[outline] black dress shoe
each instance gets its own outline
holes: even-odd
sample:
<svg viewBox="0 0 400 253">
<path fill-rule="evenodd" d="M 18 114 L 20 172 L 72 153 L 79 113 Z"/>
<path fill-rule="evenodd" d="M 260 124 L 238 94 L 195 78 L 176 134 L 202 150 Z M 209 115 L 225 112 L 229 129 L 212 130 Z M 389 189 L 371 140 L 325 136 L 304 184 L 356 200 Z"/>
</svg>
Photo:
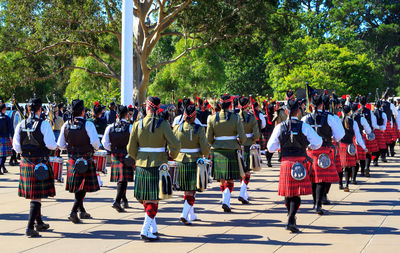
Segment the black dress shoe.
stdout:
<svg viewBox="0 0 400 253">
<path fill-rule="evenodd" d="M 4 173 L 8 173 L 8 170 L 4 167 L 3 166 L 3 171 Z"/>
<path fill-rule="evenodd" d="M 341 190 L 345 189 L 344 188 L 342 184 L 339 184 L 339 189 Z"/>
<path fill-rule="evenodd" d="M 287 230 L 291 231 L 293 233 L 299 233 L 300 231 L 295 224 L 287 224 L 286 229 Z"/>
<path fill-rule="evenodd" d="M 224 211 L 224 212 L 229 213 L 231 212 L 231 209 L 228 205 L 224 204 L 223 203 L 222 207 Z"/>
<path fill-rule="evenodd" d="M 115 202 L 114 202 L 112 206 L 112 208 L 116 209 L 118 211 L 116 212 L 122 213 L 120 212 L 125 212 L 125 211 L 121 206 L 119 203 Z"/>
<path fill-rule="evenodd" d="M 36 231 L 41 231 L 39 232 L 44 231 L 45 231 L 49 229 L 50 227 L 50 225 L 45 223 L 40 223 L 42 224 L 37 224 L 35 225 Z"/>
<path fill-rule="evenodd" d="M 355 185 L 357 185 L 357 181 L 355 180 L 354 179 L 351 183 Z"/>
<path fill-rule="evenodd" d="M 246 204 L 246 205 L 251 203 L 249 201 L 244 199 L 243 197 L 239 197 L 238 200 L 242 202 L 242 204 Z"/>
<path fill-rule="evenodd" d="M 70 220 L 75 224 L 83 223 L 81 221 L 78 217 L 78 216 L 76 212 L 73 212 L 73 214 L 72 212 L 68 218 Z"/>
<path fill-rule="evenodd" d="M 158 241 L 160 239 L 157 235 L 157 238 L 150 238 L 144 235 L 141 235 L 141 239 L 145 241 L 145 242 L 149 242 Z"/>
<path fill-rule="evenodd" d="M 92 219 L 92 217 L 89 213 L 85 212 L 80 212 L 80 219 Z"/>
<path fill-rule="evenodd" d="M 272 167 L 272 164 L 270 163 L 267 164 L 268 167 Z"/>
<path fill-rule="evenodd" d="M 41 236 L 38 232 L 33 229 L 27 229 L 26 232 L 26 236 L 30 237 L 31 238 L 36 238 L 41 237 Z"/>
<path fill-rule="evenodd" d="M 322 207 L 317 207 L 316 209 L 316 213 L 319 215 L 323 215 L 324 213 L 322 209 L 320 208 Z"/>
<path fill-rule="evenodd" d="M 180 221 L 185 225 L 189 225 L 189 226 L 193 224 L 190 222 L 190 221 L 183 217 L 180 217 Z M 155 233 L 152 234 L 157 235 Z"/>
<path fill-rule="evenodd" d="M 128 203 L 127 201 L 125 202 L 123 202 L 123 208 L 127 209 L 131 208 Z"/>
<path fill-rule="evenodd" d="M 331 203 L 327 198 L 323 198 L 322 203 L 324 205 L 330 205 Z"/>
</svg>

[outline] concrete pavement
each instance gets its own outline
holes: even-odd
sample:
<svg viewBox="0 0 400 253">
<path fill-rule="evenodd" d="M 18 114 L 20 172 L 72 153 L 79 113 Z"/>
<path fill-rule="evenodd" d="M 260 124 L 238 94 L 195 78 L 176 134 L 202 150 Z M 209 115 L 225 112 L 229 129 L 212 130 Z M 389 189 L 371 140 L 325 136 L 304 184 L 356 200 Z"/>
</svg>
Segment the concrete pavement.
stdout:
<svg viewBox="0 0 400 253">
<path fill-rule="evenodd" d="M 212 251 L 237 252 L 249 251 L 256 252 L 376 252 L 388 251 L 396 252 L 400 246 L 400 151 L 397 147 L 397 157 L 389 158 L 387 163 L 380 163 L 380 167 L 372 167 L 372 178 L 358 178 L 359 185 L 350 185 L 350 192 L 346 193 L 338 189 L 337 185 L 332 185 L 329 197 L 333 205 L 324 206 L 327 214 L 320 217 L 312 211 L 312 196 L 303 196 L 300 211 L 297 216 L 297 222 L 301 230 L 301 234 L 292 234 L 284 229 L 287 218 L 283 198 L 277 195 L 279 172 L 279 163 L 274 159 L 273 168 L 263 167 L 262 171 L 252 174 L 249 194 L 252 198 L 251 205 L 241 205 L 237 200 L 239 183 L 236 183 L 231 203 L 234 212 L 227 214 L 223 212 L 220 205 L 221 194 L 215 181 L 206 192 L 197 194 L 195 209 L 199 219 L 191 226 L 183 226 L 178 219 L 183 204 L 181 192 L 177 192 L 173 198 L 167 201 L 162 201 L 156 218 L 161 236 L 161 241 L 153 243 L 143 243 L 139 236 L 144 216 L 143 207 L 133 199 L 133 183 L 129 184 L 128 195 L 132 209 L 127 209 L 127 213 L 117 213 L 111 206 L 116 193 L 116 183 L 109 183 L 109 175 L 101 176 L 105 184 L 97 193 L 88 193 L 85 200 L 85 208 L 95 219 L 84 220 L 84 224 L 72 224 L 67 218 L 73 203 L 73 195 L 64 190 L 65 184 L 56 183 L 56 197 L 42 201 L 42 212 L 45 221 L 51 225 L 50 232 L 41 232 L 42 238 L 31 239 L 24 236 L 29 210 L 29 201 L 17 196 L 19 168 L 7 166 L 10 173 L 0 176 L 0 252 L 163 252 L 208 252 Z"/>
</svg>

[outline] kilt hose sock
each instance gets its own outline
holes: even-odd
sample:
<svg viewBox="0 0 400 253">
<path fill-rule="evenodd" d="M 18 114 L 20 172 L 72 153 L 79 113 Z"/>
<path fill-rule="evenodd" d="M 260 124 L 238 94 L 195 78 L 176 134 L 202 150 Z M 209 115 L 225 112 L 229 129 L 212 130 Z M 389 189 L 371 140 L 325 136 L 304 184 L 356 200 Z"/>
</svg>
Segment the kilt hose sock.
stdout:
<svg viewBox="0 0 400 253">
<path fill-rule="evenodd" d="M 246 176 L 243 176 L 242 180 L 247 186 L 249 184 L 250 178 L 250 172 L 248 172 L 244 175 Z"/>
<path fill-rule="evenodd" d="M 395 153 L 394 150 L 396 142 L 394 142 L 388 145 L 389 146 L 390 154 L 392 157 L 393 157 Z"/>
<path fill-rule="evenodd" d="M 322 204 L 322 198 L 324 195 L 325 187 L 325 183 L 323 182 L 319 183 L 312 183 L 312 189 L 313 201 L 316 208 L 321 208 Z"/>
<path fill-rule="evenodd" d="M 288 211 L 288 224 L 295 224 L 295 216 L 300 206 L 301 202 L 301 198 L 299 196 L 295 196 L 293 197 L 285 197 L 285 204 Z"/>
<path fill-rule="evenodd" d="M 345 180 L 345 187 L 348 187 L 349 185 L 350 180 L 350 176 L 352 172 L 352 167 L 346 167 L 344 172 Z"/>
<path fill-rule="evenodd" d="M 36 219 L 40 212 L 41 203 L 37 201 L 31 201 L 30 204 L 30 210 L 28 224 L 28 229 L 34 229 L 34 224 Z"/>
<path fill-rule="evenodd" d="M 362 172 L 365 168 L 365 160 L 359 160 L 361 161 L 357 162 L 355 167 L 352 167 L 352 171 L 351 173 L 352 177 L 352 181 L 353 183 L 356 182 L 356 178 L 360 167 L 362 168 Z"/>
<path fill-rule="evenodd" d="M 367 170 L 369 171 L 370 166 L 371 162 L 372 159 L 371 154 L 367 153 L 366 156 L 365 165 L 364 169 L 361 165 L 361 173 L 364 174 L 366 169 Z"/>
<path fill-rule="evenodd" d="M 146 214 L 152 219 L 154 219 L 158 211 L 158 204 L 156 203 L 149 203 L 143 202 L 143 204 Z"/>
<path fill-rule="evenodd" d="M 343 170 L 342 172 L 338 172 L 339 178 L 339 186 L 341 186 L 342 188 L 343 184 Z"/>
<path fill-rule="evenodd" d="M 117 185 L 117 193 L 115 201 L 116 203 L 120 204 L 122 199 L 125 197 L 126 200 L 126 196 L 127 182 L 125 181 L 121 182 L 118 182 Z"/>
<path fill-rule="evenodd" d="M 193 206 L 195 202 L 195 197 L 194 195 L 190 195 L 186 194 L 185 196 L 184 194 L 184 201 L 186 200 L 190 206 Z"/>
<path fill-rule="evenodd" d="M 13 148 L 12 151 L 12 155 L 11 155 L 9 163 L 13 164 L 11 163 L 17 163 L 18 162 L 17 159 L 17 154 L 15 150 Z"/>
<path fill-rule="evenodd" d="M 44 224 L 43 219 L 42 221 L 41 208 L 41 203 L 39 202 L 38 201 L 39 205 L 39 211 L 36 218 L 36 223 L 39 224 Z"/>
<path fill-rule="evenodd" d="M 324 198 L 326 199 L 327 198 L 327 194 L 329 193 L 331 187 L 331 183 L 325 183 L 324 192 Z"/>
<path fill-rule="evenodd" d="M 81 212 L 85 212 L 85 209 L 83 207 L 83 201 L 86 194 L 86 192 L 84 191 L 79 191 L 75 193 L 75 199 L 74 204 L 72 208 L 71 213 L 76 213 L 78 212 L 78 208 Z"/>
</svg>

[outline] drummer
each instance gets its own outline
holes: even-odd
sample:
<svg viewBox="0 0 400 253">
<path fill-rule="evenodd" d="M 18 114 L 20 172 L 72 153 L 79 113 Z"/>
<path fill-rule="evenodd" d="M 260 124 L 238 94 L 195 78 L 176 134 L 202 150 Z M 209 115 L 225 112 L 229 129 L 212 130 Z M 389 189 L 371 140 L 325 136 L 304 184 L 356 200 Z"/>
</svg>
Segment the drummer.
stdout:
<svg viewBox="0 0 400 253">
<path fill-rule="evenodd" d="M 96 173 L 96 169 L 93 160 L 93 151 L 99 149 L 100 143 L 96 129 L 93 123 L 85 120 L 85 113 L 84 102 L 78 99 L 72 101 L 71 105 L 72 109 L 72 117 L 65 123 L 61 129 L 60 136 L 58 140 L 58 146 L 62 149 L 66 149 L 69 157 L 67 175 L 66 190 L 75 194 L 75 199 L 69 218 L 74 224 L 81 223 L 81 219 L 90 219 L 91 215 L 87 213 L 83 205 L 83 202 L 87 192 L 95 192 L 100 189 Z M 81 170 L 75 169 L 80 163 L 81 160 L 84 165 Z M 80 216 L 77 215 L 78 209 L 80 212 Z"/>
<path fill-rule="evenodd" d="M 114 202 L 112 206 L 115 209 L 119 212 L 125 212 L 124 208 L 129 208 L 128 202 L 126 195 L 127 186 L 128 182 L 133 182 L 134 162 L 132 158 L 127 158 L 127 145 L 129 140 L 129 136 L 132 130 L 132 126 L 128 122 L 128 108 L 120 104 L 117 108 L 117 121 L 106 128 L 102 141 L 103 147 L 107 150 L 111 152 L 111 175 L 110 182 L 117 182 L 117 194 Z M 124 203 L 125 206 L 121 207 L 121 199 Z M 128 164 L 130 160 L 131 164 Z"/>
<path fill-rule="evenodd" d="M 197 163 L 196 161 L 204 156 L 208 156 L 210 150 L 206 139 L 204 127 L 195 123 L 196 115 L 196 108 L 194 104 L 184 107 L 184 122 L 181 123 L 175 126 L 173 130 L 174 134 L 181 143 L 181 148 L 178 157 L 175 159 L 178 163 L 177 184 L 179 184 L 181 191 L 184 191 L 184 207 L 180 219 L 186 225 L 190 225 L 192 221 L 196 220 L 194 209 L 195 196 L 197 189 Z"/>
<path fill-rule="evenodd" d="M 157 227 L 155 219 L 158 209 L 159 195 L 160 191 L 159 186 L 159 167 L 163 164 L 168 162 L 168 155 L 165 150 L 166 145 L 172 159 L 175 159 L 179 153 L 180 147 L 180 143 L 174 135 L 168 122 L 158 116 L 160 108 L 160 98 L 156 97 L 149 97 L 146 104 L 146 116 L 138 121 L 134 123 L 132 132 L 129 139 L 127 150 L 129 154 L 136 162 L 134 194 L 137 200 L 143 204 L 146 213 L 144 222 L 141 233 L 141 238 L 146 241 L 154 241 L 160 239 L 157 235 Z"/>
</svg>

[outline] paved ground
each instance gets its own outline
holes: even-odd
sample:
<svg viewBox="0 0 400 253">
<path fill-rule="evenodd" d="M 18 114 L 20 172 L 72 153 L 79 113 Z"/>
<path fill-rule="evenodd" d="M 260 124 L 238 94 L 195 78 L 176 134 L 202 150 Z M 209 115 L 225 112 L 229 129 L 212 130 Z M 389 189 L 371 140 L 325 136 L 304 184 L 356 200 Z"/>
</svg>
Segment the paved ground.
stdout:
<svg viewBox="0 0 400 253">
<path fill-rule="evenodd" d="M 176 193 L 174 198 L 161 203 L 157 219 L 159 230 L 162 234 L 160 242 L 152 243 L 141 242 L 139 235 L 143 219 L 143 207 L 133 200 L 132 184 L 128 190 L 132 208 L 125 213 L 117 213 L 111 206 L 116 190 L 116 184 L 108 182 L 108 174 L 102 177 L 105 184 L 99 192 L 88 194 L 85 202 L 86 208 L 95 218 L 77 226 L 67 220 L 74 196 L 64 190 L 64 185 L 60 183 L 56 184 L 57 197 L 44 201 L 42 211 L 46 221 L 50 223 L 52 230 L 42 234 L 43 238 L 31 239 L 24 237 L 30 201 L 17 197 L 18 177 L 18 167 L 9 167 L 10 174 L 0 176 L 0 244 L 1 252 L 158 252 L 209 252 L 213 251 L 236 252 L 250 251 L 255 252 L 380 252 L 388 251 L 396 253 L 400 245 L 400 154 L 379 167 L 372 167 L 372 178 L 359 178 L 359 185 L 351 185 L 349 194 L 338 190 L 337 184 L 332 186 L 330 197 L 333 204 L 324 208 L 328 210 L 327 215 L 319 216 L 312 212 L 311 196 L 304 196 L 300 212 L 297 216 L 297 222 L 303 232 L 299 234 L 292 234 L 285 230 L 286 212 L 282 199 L 277 194 L 279 167 L 275 160 L 273 168 L 264 167 L 262 171 L 252 175 L 249 194 L 252 198 L 252 204 L 247 206 L 241 205 L 236 199 L 239 190 L 236 184 L 232 202 L 233 213 L 227 214 L 223 213 L 219 203 L 221 195 L 217 183 L 213 183 L 211 189 L 198 195 L 195 207 L 200 220 L 190 227 L 182 225 L 178 220 L 182 205 L 181 194 Z"/>
</svg>

